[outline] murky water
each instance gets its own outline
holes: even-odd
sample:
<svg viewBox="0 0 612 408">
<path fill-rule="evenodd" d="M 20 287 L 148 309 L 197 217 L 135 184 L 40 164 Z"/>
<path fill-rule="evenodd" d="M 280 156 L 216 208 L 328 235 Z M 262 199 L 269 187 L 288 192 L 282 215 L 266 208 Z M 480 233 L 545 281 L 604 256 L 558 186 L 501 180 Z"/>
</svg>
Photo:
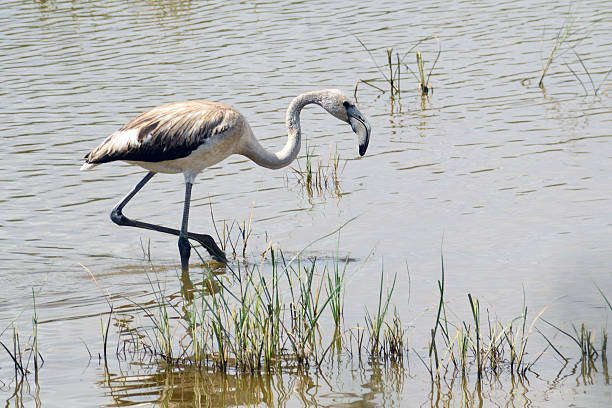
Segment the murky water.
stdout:
<svg viewBox="0 0 612 408">
<path fill-rule="evenodd" d="M 325 161 L 331 149 L 348 161 L 341 175 L 342 195 L 306 196 L 291 170 L 268 171 L 237 155 L 203 173 L 195 186 L 190 229 L 199 232 L 212 232 L 210 205 L 218 222 L 241 223 L 252 216 L 252 234 L 246 251 L 256 261 L 271 240 L 292 254 L 356 216 L 340 234 L 317 242 L 306 250 L 306 256 L 330 257 L 337 250 L 354 258 L 344 302 L 347 324 L 363 320 L 364 307 L 375 305 L 380 272 L 399 273 L 395 303 L 407 323 L 411 347 L 425 354 L 437 297 L 441 246 L 445 257 L 447 297 L 454 312 L 466 320 L 468 291 L 503 320 L 520 314 L 524 295 L 531 311 L 548 306 L 544 316 L 565 328 L 584 322 L 599 333 L 610 317 L 593 281 L 612 297 L 612 220 L 610 178 L 612 171 L 612 78 L 603 79 L 612 65 L 611 13 L 607 1 L 576 2 L 570 11 L 575 49 L 592 77 L 593 85 L 569 47 L 553 61 L 542 90 L 536 85 L 543 65 L 568 14 L 568 5 L 551 2 L 335 2 L 205 2 L 151 1 L 121 2 L 9 1 L 0 9 L 1 122 L 0 177 L 3 187 L 0 226 L 0 341 L 9 345 L 12 321 L 25 338 L 31 330 L 33 287 L 36 293 L 40 350 L 46 360 L 37 383 L 14 394 L 13 362 L 0 351 L 0 391 L 12 405 L 93 406 L 155 401 L 191 405 L 192 396 L 209 405 L 400 406 L 437 403 L 417 358 L 406 373 L 373 364 L 356 367 L 352 361 L 329 372 L 262 376 L 196 376 L 189 371 L 172 376 L 161 369 L 110 366 L 110 381 L 96 356 L 101 350 L 100 315 L 109 312 L 103 294 L 109 292 L 117 306 L 152 300 L 144 256 L 150 241 L 151 260 L 159 267 L 154 277 L 172 294 L 179 286 L 176 238 L 116 226 L 107 219 L 111 207 L 144 175 L 141 169 L 117 162 L 88 173 L 79 172 L 82 156 L 129 119 L 153 106 L 176 100 L 207 99 L 238 106 L 266 147 L 277 151 L 284 143 L 284 111 L 292 98 L 305 90 L 339 87 L 351 95 L 357 81 L 383 77 L 355 36 L 366 44 L 385 70 L 387 47 L 404 53 L 422 37 L 438 36 L 443 51 L 430 79 L 435 94 L 422 101 L 413 76 L 403 73 L 399 100 L 360 83 L 358 94 L 359 108 L 370 120 L 373 132 L 367 156 L 358 159 L 357 143 L 349 127 L 310 107 L 302 116 L 302 128 L 313 151 Z M 557 376 L 562 364 L 551 358 L 537 366 L 538 375 L 527 385 L 508 378 L 479 394 L 487 401 L 514 406 L 572 404 L 583 406 L 610 406 L 609 378 L 598 372 L 586 379 L 579 369 Z M 184 187 L 180 176 L 158 175 L 125 210 L 127 215 L 170 226 L 179 225 Z M 433 40 L 419 46 L 429 67 L 439 46 Z M 558 347 L 574 357 L 572 342 L 557 336 Z M 466 405 L 460 397 L 437 396 L 451 405 Z M 472 382 L 465 387 L 472 402 L 477 401 Z M 413 54 L 404 60 L 416 71 Z M 94 273 L 99 288 L 84 267 Z M 570 69 L 583 81 L 587 93 Z"/>
</svg>

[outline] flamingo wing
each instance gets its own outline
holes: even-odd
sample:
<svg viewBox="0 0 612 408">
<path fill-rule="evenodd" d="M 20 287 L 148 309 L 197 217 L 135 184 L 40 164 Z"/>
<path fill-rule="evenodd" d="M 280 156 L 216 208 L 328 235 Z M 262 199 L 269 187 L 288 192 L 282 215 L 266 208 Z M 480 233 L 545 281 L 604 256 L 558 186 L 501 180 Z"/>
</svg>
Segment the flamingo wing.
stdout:
<svg viewBox="0 0 612 408">
<path fill-rule="evenodd" d="M 194 150 L 214 137 L 219 136 L 236 126 L 240 119 L 240 114 L 233 108 L 225 104 L 201 101 L 189 101 L 168 104 L 157 107 L 145 112 L 133 119 L 107 138 L 97 147 L 85 156 L 86 163 L 99 164 L 118 160 L 152 162 L 157 162 L 176 159 L 188 156 Z"/>
</svg>

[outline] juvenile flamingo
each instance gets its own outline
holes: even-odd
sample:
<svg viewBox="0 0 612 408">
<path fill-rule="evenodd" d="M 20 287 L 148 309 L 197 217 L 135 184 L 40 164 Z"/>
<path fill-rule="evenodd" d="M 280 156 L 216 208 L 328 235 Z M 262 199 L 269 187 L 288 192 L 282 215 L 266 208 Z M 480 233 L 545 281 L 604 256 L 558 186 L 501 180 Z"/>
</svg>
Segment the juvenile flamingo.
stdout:
<svg viewBox="0 0 612 408">
<path fill-rule="evenodd" d="M 226 263 L 225 255 L 210 235 L 188 232 L 188 221 L 192 186 L 197 175 L 204 169 L 220 162 L 232 154 L 239 154 L 247 157 L 259 165 L 267 168 L 276 169 L 289 165 L 299 154 L 301 142 L 300 112 L 307 104 L 317 104 L 333 116 L 351 125 L 352 129 L 358 136 L 359 154 L 363 157 L 368 146 L 371 129 L 369 123 L 353 103 L 340 90 L 326 89 L 301 94 L 292 100 L 286 112 L 288 139 L 283 149 L 275 153 L 270 152 L 263 148 L 254 135 L 246 119 L 233 107 L 219 103 L 204 101 L 192 101 L 171 103 L 153 108 L 130 121 L 86 155 L 81 170 L 88 170 L 100 164 L 119 160 L 138 165 L 150 171 L 113 209 L 110 216 L 112 221 L 121 226 L 132 226 L 177 235 L 182 270 L 187 272 L 190 253 L 189 239 L 196 240 L 205 247 L 212 257 Z M 122 213 L 123 208 L 156 173 L 183 173 L 185 180 L 185 195 L 182 222 L 180 230 L 130 219 Z"/>
</svg>

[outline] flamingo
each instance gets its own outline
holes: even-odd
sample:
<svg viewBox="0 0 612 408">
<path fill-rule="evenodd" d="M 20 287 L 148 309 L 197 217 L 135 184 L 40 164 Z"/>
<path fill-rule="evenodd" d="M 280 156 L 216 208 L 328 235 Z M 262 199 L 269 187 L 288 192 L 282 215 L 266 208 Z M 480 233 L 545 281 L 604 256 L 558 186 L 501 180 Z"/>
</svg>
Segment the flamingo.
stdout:
<svg viewBox="0 0 612 408">
<path fill-rule="evenodd" d="M 301 144 L 300 112 L 307 104 L 317 104 L 338 119 L 349 124 L 357 135 L 360 155 L 364 155 L 368 146 L 371 129 L 368 122 L 352 101 L 339 90 L 325 89 L 301 94 L 293 99 L 286 112 L 286 123 L 288 139 L 283 149 L 275 153 L 266 150 L 258 141 L 244 116 L 235 108 L 221 103 L 202 101 L 176 102 L 156 107 L 131 120 L 86 155 L 81 170 L 89 170 L 100 164 L 119 160 L 140 166 L 149 171 L 142 180 L 115 206 L 110 215 L 111 220 L 120 226 L 129 226 L 153 230 L 179 236 L 178 245 L 183 273 L 189 269 L 190 245 L 188 239 L 198 241 L 214 259 L 226 263 L 226 256 L 210 235 L 188 232 L 189 211 L 192 189 L 196 176 L 206 168 L 216 164 L 233 154 L 243 155 L 263 167 L 277 169 L 287 166 L 298 156 Z M 184 207 L 180 230 L 131 219 L 125 216 L 122 211 L 125 206 L 156 173 L 183 173 L 185 181 Z"/>
</svg>

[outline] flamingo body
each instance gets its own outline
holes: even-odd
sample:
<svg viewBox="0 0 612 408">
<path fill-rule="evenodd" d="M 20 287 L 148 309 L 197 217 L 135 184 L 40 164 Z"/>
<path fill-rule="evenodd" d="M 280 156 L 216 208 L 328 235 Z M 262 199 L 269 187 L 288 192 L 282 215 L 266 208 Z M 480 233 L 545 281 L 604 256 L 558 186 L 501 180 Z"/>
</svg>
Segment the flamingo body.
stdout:
<svg viewBox="0 0 612 408">
<path fill-rule="evenodd" d="M 173 234 L 179 236 L 179 249 L 183 271 L 187 271 L 190 247 L 187 238 L 197 239 L 216 259 L 225 261 L 225 256 L 209 235 L 195 234 L 187 231 L 192 186 L 197 175 L 204 169 L 220 162 L 232 154 L 242 154 L 261 166 L 274 169 L 289 165 L 298 155 L 301 142 L 300 111 L 308 104 L 318 104 L 333 116 L 349 124 L 358 137 L 360 155 L 364 155 L 368 146 L 370 134 L 370 125 L 352 102 L 339 90 L 322 90 L 302 94 L 293 99 L 286 113 L 286 122 L 288 139 L 283 149 L 273 154 L 261 146 L 244 117 L 233 107 L 220 103 L 204 101 L 177 102 L 156 107 L 131 120 L 86 155 L 81 170 L 88 170 L 100 164 L 120 160 L 143 167 L 150 171 L 111 212 L 111 219 L 119 225 L 138 227 Z M 122 209 L 133 197 L 156 173 L 184 173 L 186 186 L 182 225 L 180 230 L 129 219 L 122 214 Z"/>
<path fill-rule="evenodd" d="M 244 133 L 251 133 L 250 128 L 241 114 L 234 108 L 224 104 L 202 101 L 188 101 L 168 104 L 154 108 L 136 117 L 106 139 L 97 147 L 85 156 L 86 162 L 81 169 L 87 170 L 99 164 L 119 160 L 138 165 L 148 170 L 161 173 L 182 173 L 192 178 L 204 169 L 217 163 L 236 152 Z"/>
</svg>

